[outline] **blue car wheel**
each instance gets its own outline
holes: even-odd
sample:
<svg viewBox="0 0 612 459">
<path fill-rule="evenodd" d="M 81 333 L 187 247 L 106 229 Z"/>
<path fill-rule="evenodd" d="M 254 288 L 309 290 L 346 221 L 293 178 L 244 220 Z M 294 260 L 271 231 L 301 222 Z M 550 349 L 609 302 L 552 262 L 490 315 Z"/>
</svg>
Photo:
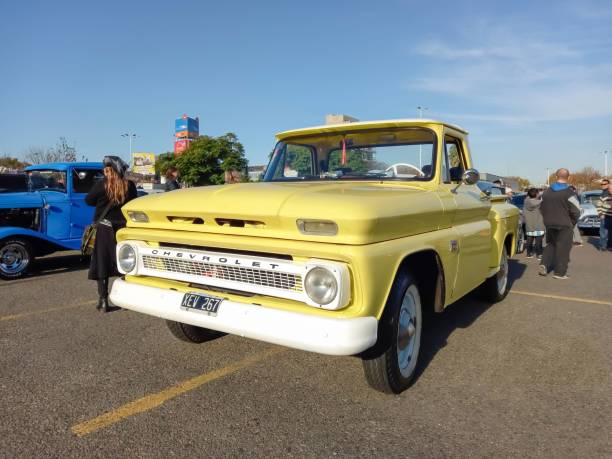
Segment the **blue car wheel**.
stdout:
<svg viewBox="0 0 612 459">
<path fill-rule="evenodd" d="M 7 279 L 13 279 L 21 277 L 26 274 L 34 258 L 30 244 L 26 240 L 18 239 L 8 239 L 0 242 L 0 277 Z"/>
</svg>

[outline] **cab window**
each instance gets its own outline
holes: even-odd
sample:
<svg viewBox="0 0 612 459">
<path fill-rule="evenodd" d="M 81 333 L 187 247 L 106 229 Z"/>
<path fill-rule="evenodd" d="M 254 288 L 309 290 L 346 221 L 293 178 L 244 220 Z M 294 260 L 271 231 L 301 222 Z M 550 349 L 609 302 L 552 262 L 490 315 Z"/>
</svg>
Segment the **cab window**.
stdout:
<svg viewBox="0 0 612 459">
<path fill-rule="evenodd" d="M 74 168 L 72 175 L 72 191 L 75 193 L 88 193 L 91 189 L 96 181 L 102 179 L 103 175 L 101 170 L 93 169 L 78 169 Z"/>
<path fill-rule="evenodd" d="M 442 162 L 442 176 L 444 183 L 458 182 L 462 180 L 462 176 L 467 167 L 461 146 L 461 142 L 457 139 L 446 135 L 444 146 L 444 158 Z"/>
</svg>

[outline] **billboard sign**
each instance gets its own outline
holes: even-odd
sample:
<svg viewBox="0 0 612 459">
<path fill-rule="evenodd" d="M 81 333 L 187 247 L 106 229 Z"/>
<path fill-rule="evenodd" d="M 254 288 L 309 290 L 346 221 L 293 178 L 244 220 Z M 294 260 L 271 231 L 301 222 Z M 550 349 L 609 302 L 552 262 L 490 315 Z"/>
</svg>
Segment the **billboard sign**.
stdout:
<svg viewBox="0 0 612 459">
<path fill-rule="evenodd" d="M 190 141 L 189 139 L 182 139 L 174 142 L 174 151 L 175 155 L 179 154 L 183 152 L 189 147 Z"/>
<path fill-rule="evenodd" d="M 132 172 L 145 175 L 155 175 L 155 153 L 132 153 Z"/>
</svg>

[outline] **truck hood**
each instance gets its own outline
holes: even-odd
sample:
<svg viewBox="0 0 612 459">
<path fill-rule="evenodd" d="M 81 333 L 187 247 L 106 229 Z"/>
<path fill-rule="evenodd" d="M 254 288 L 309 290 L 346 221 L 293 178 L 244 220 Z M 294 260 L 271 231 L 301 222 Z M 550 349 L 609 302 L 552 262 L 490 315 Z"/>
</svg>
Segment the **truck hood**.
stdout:
<svg viewBox="0 0 612 459">
<path fill-rule="evenodd" d="M 441 219 L 433 217 L 442 213 L 442 204 L 437 194 L 415 184 L 379 182 L 309 182 L 305 183 L 254 183 L 201 187 L 142 197 L 128 203 L 122 208 L 130 227 L 191 231 L 346 244 L 366 244 L 436 230 Z M 299 219 L 331 220 L 338 225 L 338 234 L 334 236 L 302 234 L 295 223 Z M 134 223 L 128 215 L 128 211 L 141 211 L 147 213 L 149 223 Z"/>
<path fill-rule="evenodd" d="M 10 192 L 8 193 L 0 193 L 0 209 L 25 208 L 43 208 L 43 199 L 39 192 Z"/>
</svg>

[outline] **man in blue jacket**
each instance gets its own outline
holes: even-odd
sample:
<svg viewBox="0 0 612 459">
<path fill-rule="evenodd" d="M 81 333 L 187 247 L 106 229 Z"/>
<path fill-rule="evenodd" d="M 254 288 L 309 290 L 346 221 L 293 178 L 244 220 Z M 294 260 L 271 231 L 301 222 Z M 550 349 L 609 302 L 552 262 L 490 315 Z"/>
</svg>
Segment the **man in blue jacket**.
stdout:
<svg viewBox="0 0 612 459">
<path fill-rule="evenodd" d="M 568 169 L 562 168 L 556 172 L 557 181 L 550 186 L 542 195 L 542 203 L 540 207 L 546 229 L 546 245 L 541 263 L 539 267 L 539 275 L 546 276 L 551 269 L 554 269 L 554 279 L 568 279 L 567 272 L 570 253 L 573 243 L 573 229 L 580 216 L 580 206 L 577 196 L 567 183 L 570 175 Z"/>
</svg>

